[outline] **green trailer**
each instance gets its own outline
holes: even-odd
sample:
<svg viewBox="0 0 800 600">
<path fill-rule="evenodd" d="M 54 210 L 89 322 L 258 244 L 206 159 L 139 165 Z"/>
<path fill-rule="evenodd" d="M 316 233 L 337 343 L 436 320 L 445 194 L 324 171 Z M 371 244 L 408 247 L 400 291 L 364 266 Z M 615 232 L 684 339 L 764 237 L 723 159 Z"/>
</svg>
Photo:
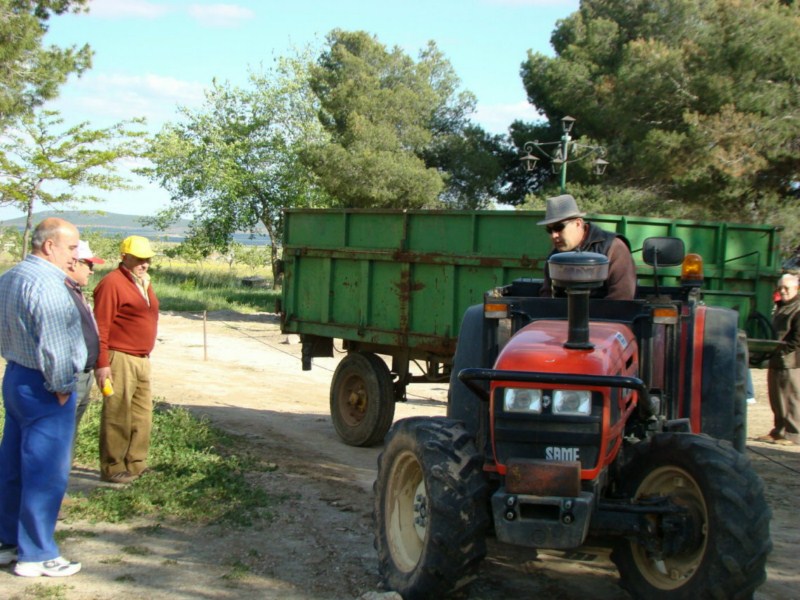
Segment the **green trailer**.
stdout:
<svg viewBox="0 0 800 600">
<path fill-rule="evenodd" d="M 333 356 L 334 341 L 339 339 L 347 354 L 334 373 L 330 389 L 331 416 L 338 434 L 347 444 L 363 446 L 380 442 L 393 421 L 395 401 L 403 401 L 409 383 L 447 381 L 462 317 L 468 307 L 482 302 L 485 291 L 522 279 L 540 279 L 552 243 L 537 222 L 543 218 L 543 211 L 409 211 L 336 209 L 326 210 L 292 209 L 285 212 L 282 266 L 284 278 L 280 312 L 283 332 L 301 336 L 303 370 L 310 370 L 313 358 Z M 589 215 L 585 218 L 623 235 L 630 241 L 641 285 L 653 285 L 652 272 L 641 261 L 641 248 L 646 237 L 671 236 L 683 239 L 687 252 L 699 254 L 704 260 L 704 302 L 738 310 L 740 327 L 753 339 L 771 338 L 769 319 L 775 282 L 780 272 L 779 227 L 608 215 Z M 675 285 L 681 275 L 679 266 L 658 271 L 662 285 Z"/>
</svg>

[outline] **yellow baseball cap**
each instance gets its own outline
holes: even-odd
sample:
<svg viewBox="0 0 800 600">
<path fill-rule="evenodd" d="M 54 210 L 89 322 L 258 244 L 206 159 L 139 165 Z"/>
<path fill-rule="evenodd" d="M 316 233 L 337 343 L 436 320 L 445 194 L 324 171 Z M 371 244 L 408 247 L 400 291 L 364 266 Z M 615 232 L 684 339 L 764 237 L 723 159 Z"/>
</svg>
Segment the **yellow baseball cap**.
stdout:
<svg viewBox="0 0 800 600">
<path fill-rule="evenodd" d="M 151 248 L 149 240 L 145 237 L 133 235 L 126 238 L 120 243 L 120 254 L 127 254 L 142 259 L 147 259 L 153 257 L 155 254 Z"/>
</svg>

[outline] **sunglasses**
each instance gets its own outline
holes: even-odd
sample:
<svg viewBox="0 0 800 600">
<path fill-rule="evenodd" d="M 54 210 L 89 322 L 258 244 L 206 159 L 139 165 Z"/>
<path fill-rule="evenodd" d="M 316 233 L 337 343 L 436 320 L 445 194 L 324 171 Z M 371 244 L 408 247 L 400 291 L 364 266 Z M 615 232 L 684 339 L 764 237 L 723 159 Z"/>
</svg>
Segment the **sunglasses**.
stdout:
<svg viewBox="0 0 800 600">
<path fill-rule="evenodd" d="M 559 233 L 565 228 L 567 224 L 573 221 L 575 219 L 571 219 L 564 221 L 551 225 L 546 225 L 546 230 L 550 235 L 554 232 Z"/>
<path fill-rule="evenodd" d="M 91 273 L 94 269 L 94 265 L 92 262 L 84 260 L 81 260 L 77 262 L 79 262 L 84 265 L 87 266 Z"/>
</svg>

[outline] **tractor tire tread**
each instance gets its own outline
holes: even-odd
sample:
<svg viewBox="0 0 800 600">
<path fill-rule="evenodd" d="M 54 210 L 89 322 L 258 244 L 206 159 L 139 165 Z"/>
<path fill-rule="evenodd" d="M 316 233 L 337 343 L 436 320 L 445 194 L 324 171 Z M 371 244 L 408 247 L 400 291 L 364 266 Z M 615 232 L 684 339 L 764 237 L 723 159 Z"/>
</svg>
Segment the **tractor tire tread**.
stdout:
<svg viewBox="0 0 800 600">
<path fill-rule="evenodd" d="M 691 475 L 697 482 L 709 511 L 707 550 L 696 571 L 679 589 L 666 590 L 650 585 L 639 572 L 631 556 L 633 542 L 626 540 L 616 544 L 611 556 L 620 573 L 620 585 L 634 597 L 661 600 L 692 597 L 701 600 L 713 600 L 719 598 L 743 599 L 752 597 L 754 591 L 766 578 L 766 558 L 772 547 L 769 532 L 770 510 L 765 500 L 763 483 L 751 466 L 749 459 L 726 442 L 703 435 L 680 433 L 664 433 L 636 445 L 623 466 L 623 477 L 631 497 L 646 474 L 661 466 L 677 465 Z"/>
<path fill-rule="evenodd" d="M 487 486 L 481 469 L 482 460 L 461 423 L 447 418 L 418 417 L 397 421 L 386 437 L 384 449 L 378 460 L 378 475 L 374 484 L 374 502 L 373 517 L 375 528 L 374 546 L 379 555 L 379 572 L 385 587 L 399 592 L 405 600 L 429 598 L 444 594 L 471 581 L 478 566 L 486 554 L 485 534 L 489 520 L 485 500 Z M 384 498 L 393 470 L 393 460 L 403 452 L 412 451 L 423 466 L 430 515 L 425 546 L 417 564 L 410 572 L 400 569 L 393 560 L 391 547 L 386 537 L 387 517 Z M 453 445 L 452 440 L 460 440 L 459 448 Z"/>
</svg>

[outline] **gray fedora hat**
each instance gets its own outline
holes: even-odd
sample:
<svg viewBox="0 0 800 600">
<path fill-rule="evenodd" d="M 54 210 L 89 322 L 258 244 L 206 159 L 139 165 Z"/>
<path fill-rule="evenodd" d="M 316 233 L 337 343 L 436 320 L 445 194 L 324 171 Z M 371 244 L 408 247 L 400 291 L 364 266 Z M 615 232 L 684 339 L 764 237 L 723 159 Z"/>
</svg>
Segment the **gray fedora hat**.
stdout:
<svg viewBox="0 0 800 600">
<path fill-rule="evenodd" d="M 568 194 L 564 194 L 546 199 L 546 210 L 545 219 L 536 223 L 539 225 L 546 225 L 574 218 L 583 217 L 586 213 L 579 211 L 574 197 Z"/>
</svg>

